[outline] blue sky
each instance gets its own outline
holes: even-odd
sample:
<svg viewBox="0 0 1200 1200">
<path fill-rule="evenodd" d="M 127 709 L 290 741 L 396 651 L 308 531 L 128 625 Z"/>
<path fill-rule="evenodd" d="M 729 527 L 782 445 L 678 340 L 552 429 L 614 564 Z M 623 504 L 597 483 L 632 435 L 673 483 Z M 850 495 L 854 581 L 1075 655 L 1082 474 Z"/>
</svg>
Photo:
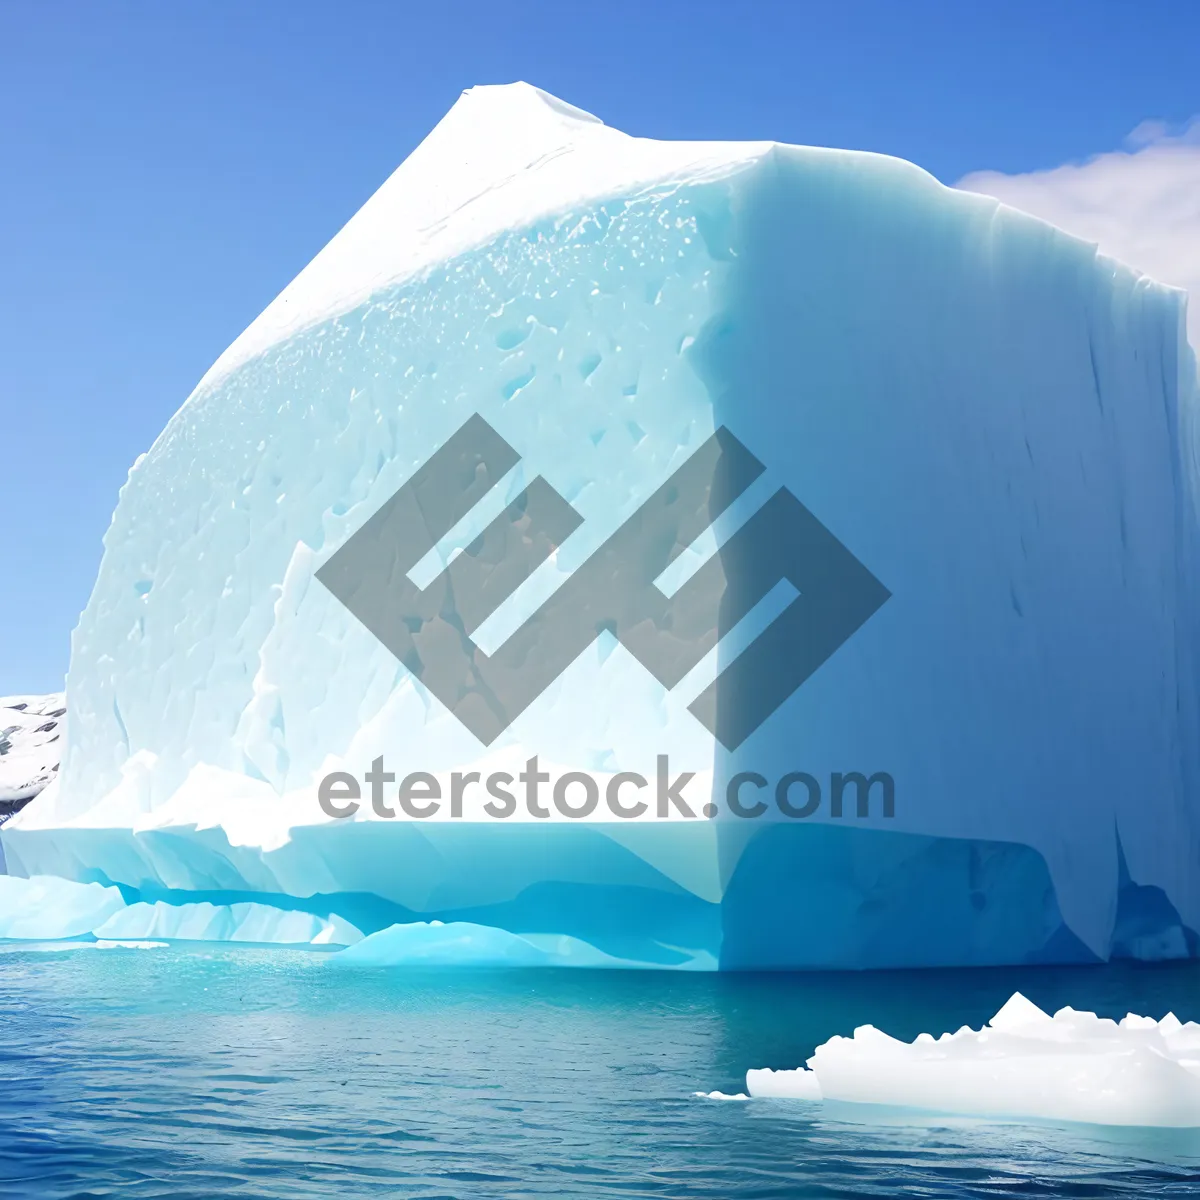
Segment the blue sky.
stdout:
<svg viewBox="0 0 1200 1200">
<path fill-rule="evenodd" d="M 762 138 L 881 151 L 914 160 L 948 183 L 977 170 L 1024 176 L 1113 151 L 1147 118 L 1181 129 L 1200 109 L 1200 4 L 1192 0 L 1044 0 L 1040 3 L 864 2 L 771 4 L 609 0 L 603 5 L 331 2 L 32 3 L 0 0 L 0 462 L 4 482 L 0 548 L 0 694 L 60 688 L 68 659 L 69 635 L 90 592 L 110 515 L 129 465 L 145 450 L 214 359 L 331 237 L 469 85 L 526 79 L 630 132 L 660 138 Z"/>
</svg>

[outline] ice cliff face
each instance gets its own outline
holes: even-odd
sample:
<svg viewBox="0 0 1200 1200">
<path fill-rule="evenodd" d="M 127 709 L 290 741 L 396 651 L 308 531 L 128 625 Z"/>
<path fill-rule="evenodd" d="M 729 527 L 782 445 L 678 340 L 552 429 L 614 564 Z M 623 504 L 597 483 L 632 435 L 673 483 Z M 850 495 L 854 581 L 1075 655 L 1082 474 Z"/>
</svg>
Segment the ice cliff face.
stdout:
<svg viewBox="0 0 1200 1200">
<path fill-rule="evenodd" d="M 873 155 L 762 144 L 661 143 L 628 137 L 528 86 L 472 89 L 342 231 L 221 358 L 130 475 L 114 516 L 96 588 L 72 641 L 69 741 L 60 780 L 3 830 L 10 871 L 122 885 L 127 903 L 266 901 L 373 932 L 433 920 L 582 943 L 608 959 L 659 965 L 852 967 L 1176 956 L 1195 953 L 1198 927 L 1195 364 L 1183 334 L 1183 299 L 1053 228 L 982 197 L 948 190 L 910 164 Z M 338 770 L 362 779 L 378 757 L 400 775 L 517 772 L 535 754 L 550 773 L 589 772 L 603 790 L 620 774 L 688 773 L 692 818 L 566 817 L 409 816 L 376 814 L 365 797 L 352 819 L 331 819 L 318 805 L 319 780 Z M 624 530 L 611 599 L 597 587 L 575 606 L 588 644 L 483 744 L 461 706 L 563 649 L 534 618 Z M 374 550 L 372 595 L 338 593 L 336 558 L 407 483 L 413 510 Z M 835 775 L 889 776 L 895 805 L 833 815 Z M 826 788 L 808 817 L 781 814 L 772 789 L 803 772 Z M 753 820 L 730 811 L 730 783 L 751 803 L 762 779 L 769 811 Z M 735 738 L 709 732 L 757 705 L 770 715 Z M 720 628 L 705 626 L 698 592 L 722 599 Z M 753 662 L 736 689 L 712 692 L 717 674 Z M 486 428 L 495 440 L 436 458 Z M 849 562 L 865 571 L 850 616 Z M 629 607 L 657 577 L 664 599 Z M 400 605 L 407 578 L 426 600 Z M 704 503 L 687 508 L 698 470 Z"/>
</svg>

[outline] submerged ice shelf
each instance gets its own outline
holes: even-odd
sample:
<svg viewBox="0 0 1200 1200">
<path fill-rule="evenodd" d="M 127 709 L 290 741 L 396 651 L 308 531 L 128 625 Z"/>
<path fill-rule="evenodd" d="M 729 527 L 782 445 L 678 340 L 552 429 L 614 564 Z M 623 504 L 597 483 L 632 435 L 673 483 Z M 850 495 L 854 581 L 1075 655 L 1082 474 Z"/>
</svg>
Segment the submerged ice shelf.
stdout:
<svg viewBox="0 0 1200 1200">
<path fill-rule="evenodd" d="M 1026 1118 L 1119 1126 L 1200 1127 L 1200 1024 L 1182 1023 L 1170 1012 L 1160 1020 L 1129 1014 L 1119 1022 L 1067 1007 L 1050 1016 L 1017 992 L 980 1031 L 964 1028 L 937 1038 L 924 1032 L 911 1043 L 900 1042 L 870 1025 L 857 1028 L 851 1038 L 834 1037 L 817 1048 L 805 1070 L 748 1070 L 747 1091 L 751 1097 L 771 1097 L 996 1118 Z"/>
<path fill-rule="evenodd" d="M 124 896 L 120 888 L 51 877 L 22 878 L 0 874 L 0 942 L 34 942 L 44 947 L 64 950 L 158 946 L 174 943 L 243 943 L 335 950 L 338 967 L 533 967 L 636 968 L 645 964 L 605 954 L 584 942 L 566 935 L 518 935 L 493 927 L 464 921 L 395 923 L 365 936 L 345 919 L 246 901 L 227 904 L 149 902 Z M 702 956 L 681 966 L 710 971 L 716 964 Z"/>
<path fill-rule="evenodd" d="M 17 877 L 0 875 L 0 940 L 51 942 L 87 936 L 103 942 L 142 942 L 161 939 L 185 942 L 234 942 L 289 945 L 350 946 L 362 939 L 361 932 L 337 916 L 325 917 L 254 902 L 154 904 L 136 900 L 128 904 L 119 888 L 98 883 L 80 883 L 53 876 Z"/>
<path fill-rule="evenodd" d="M 121 938 L 169 938 L 180 928 L 231 937 L 246 924 L 240 905 L 270 908 L 277 931 L 314 940 L 337 921 L 365 936 L 363 956 L 512 955 L 666 967 L 845 968 L 1195 956 L 1200 926 L 1195 361 L 1183 335 L 1183 299 L 1054 228 L 882 156 L 759 143 L 670 143 L 630 137 L 528 85 L 470 90 L 354 218 L 221 357 L 130 474 L 113 517 L 96 586 L 72 640 L 67 741 L 60 777 L 0 830 L 10 872 L 121 889 Z M 688 783 L 693 819 L 455 819 L 379 815 L 367 796 L 348 820 L 321 811 L 318 786 L 332 772 L 363 780 L 380 757 L 395 775 L 516 774 L 535 756 L 555 772 L 655 780 L 661 758 Z M 586 609 L 588 643 L 517 712 L 479 683 L 517 635 L 618 533 L 641 523 L 654 535 L 627 536 L 617 583 L 636 576 L 649 608 Z M 401 570 L 399 548 L 369 569 L 422 598 L 391 620 L 396 655 L 326 585 L 329 565 L 409 483 L 419 501 L 399 540 L 433 547 Z M 773 801 L 778 780 L 891 779 L 895 807 L 823 804 L 807 818 L 733 816 L 726 801 L 731 783 Z M 818 526 L 876 581 L 876 603 L 831 652 L 803 639 L 847 607 L 813 587 Z M 715 520 L 731 476 L 713 466 L 699 508 L 683 513 L 670 482 L 717 440 L 742 447 L 746 487 Z M 733 740 L 709 732 L 747 700 L 713 686 L 757 647 L 774 712 Z M 448 527 L 422 473 L 462 430 L 487 428 L 495 455 L 438 470 L 473 501 Z M 716 625 L 670 621 L 675 596 L 701 589 L 724 604 Z M 678 650 L 689 637 L 708 648 L 697 663 Z"/>
</svg>

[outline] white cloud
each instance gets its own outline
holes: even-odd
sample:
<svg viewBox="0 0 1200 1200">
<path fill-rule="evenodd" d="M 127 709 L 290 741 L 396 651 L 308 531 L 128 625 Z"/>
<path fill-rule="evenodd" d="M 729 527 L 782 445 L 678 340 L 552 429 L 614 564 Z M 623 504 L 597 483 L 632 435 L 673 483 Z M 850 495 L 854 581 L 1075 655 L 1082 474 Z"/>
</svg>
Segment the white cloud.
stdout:
<svg viewBox="0 0 1200 1200">
<path fill-rule="evenodd" d="M 1102 154 L 1086 162 L 1020 175 L 985 172 L 972 173 L 958 182 L 957 187 L 988 195 L 1042 218 L 1075 235 L 1098 244 L 1102 252 L 1123 261 L 1158 280 L 1189 291 L 1189 334 L 1192 345 L 1200 350 L 1200 116 L 1180 133 L 1171 134 L 1161 122 L 1145 121 L 1127 137 L 1125 150 Z"/>
</svg>

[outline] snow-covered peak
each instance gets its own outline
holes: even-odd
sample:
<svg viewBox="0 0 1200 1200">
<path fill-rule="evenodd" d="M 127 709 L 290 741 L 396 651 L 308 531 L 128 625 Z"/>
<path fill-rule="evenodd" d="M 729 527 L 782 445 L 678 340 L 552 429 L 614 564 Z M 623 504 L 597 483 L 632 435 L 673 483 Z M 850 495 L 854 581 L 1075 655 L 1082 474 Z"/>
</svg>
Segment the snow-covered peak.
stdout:
<svg viewBox="0 0 1200 1200">
<path fill-rule="evenodd" d="M 65 696 L 61 693 L 46 695 L 24 695 L 0 698 L 0 821 L 43 790 L 53 779 L 57 771 L 65 741 Z"/>
</svg>

